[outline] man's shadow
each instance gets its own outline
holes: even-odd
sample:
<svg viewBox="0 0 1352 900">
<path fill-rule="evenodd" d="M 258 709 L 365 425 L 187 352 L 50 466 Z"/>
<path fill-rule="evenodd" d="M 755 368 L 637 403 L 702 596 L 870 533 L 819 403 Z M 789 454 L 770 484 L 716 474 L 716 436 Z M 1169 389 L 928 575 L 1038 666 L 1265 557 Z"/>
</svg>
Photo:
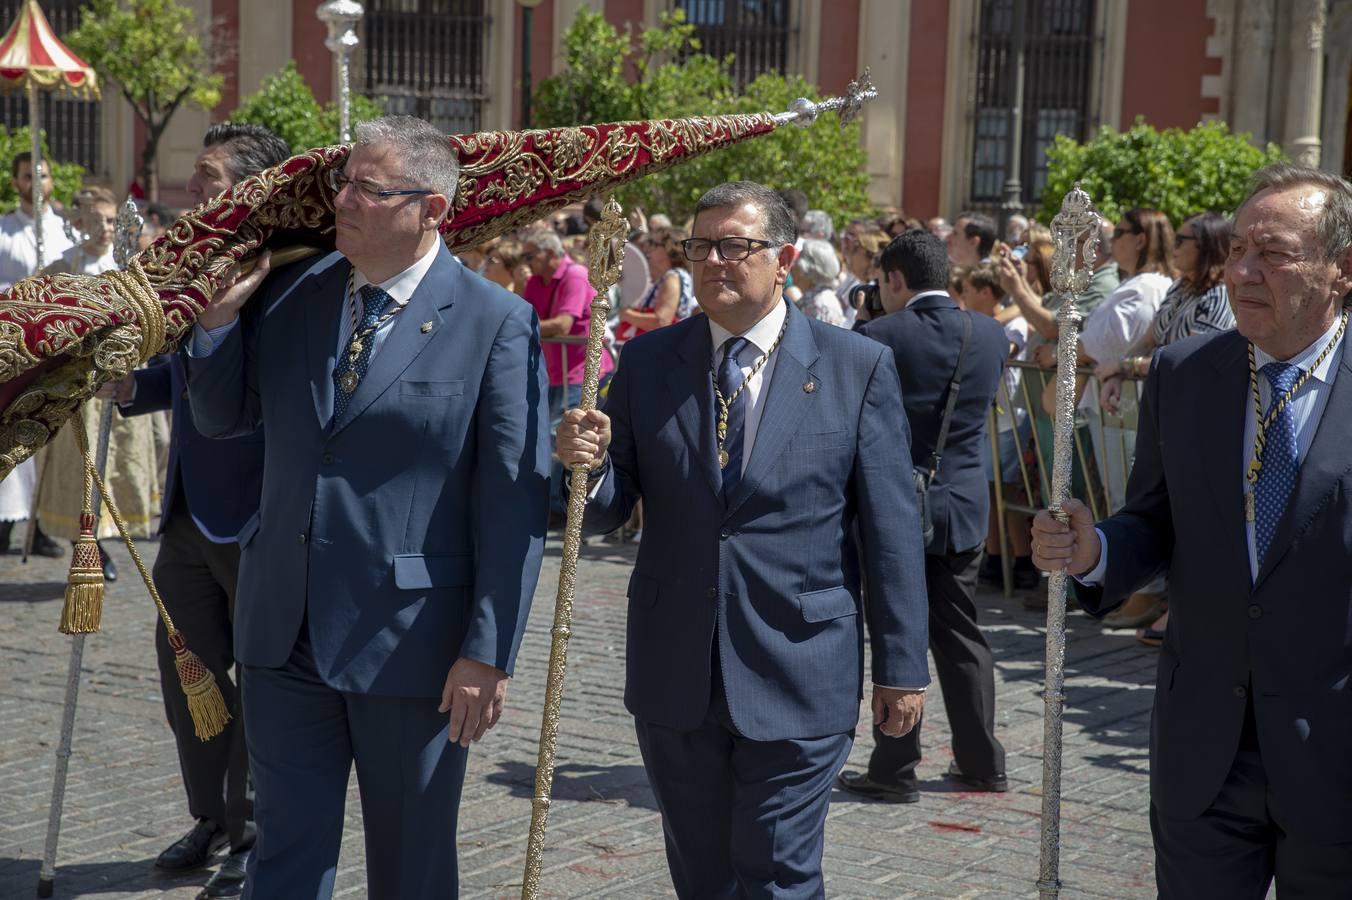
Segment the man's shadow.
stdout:
<svg viewBox="0 0 1352 900">
<path fill-rule="evenodd" d="M 95 894 L 118 893 L 164 892 L 171 889 L 204 885 L 212 873 L 212 869 L 200 869 L 178 875 L 162 873 L 155 869 L 153 859 L 61 865 L 59 852 L 55 871 L 53 898 L 73 898 Z M 33 897 L 39 881 L 40 860 L 36 858 L 0 857 L 0 898 Z"/>
<path fill-rule="evenodd" d="M 565 763 L 555 768 L 551 794 L 554 799 L 578 802 L 596 802 L 620 805 L 656 811 L 657 807 L 642 765 L 624 764 L 609 766 L 580 763 Z M 503 761 L 498 764 L 498 770 L 485 776 L 490 783 L 507 786 L 514 797 L 533 798 L 536 767 L 521 762 Z"/>
</svg>

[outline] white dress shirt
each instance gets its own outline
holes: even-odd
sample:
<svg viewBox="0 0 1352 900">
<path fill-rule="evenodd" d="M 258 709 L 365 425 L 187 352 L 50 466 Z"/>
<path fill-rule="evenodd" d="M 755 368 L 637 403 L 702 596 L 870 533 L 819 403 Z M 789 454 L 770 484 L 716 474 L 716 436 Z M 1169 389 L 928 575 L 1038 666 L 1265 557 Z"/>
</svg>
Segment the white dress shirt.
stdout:
<svg viewBox="0 0 1352 900">
<path fill-rule="evenodd" d="M 401 307 L 405 307 L 435 261 L 439 248 L 437 240 L 426 253 L 406 269 L 377 285 L 389 295 L 393 303 Z M 360 289 L 372 282 L 358 269 L 353 266 L 351 288 L 344 287 L 347 294 L 340 320 L 335 360 L 340 360 L 353 333 L 353 324 L 360 321 L 361 311 Z M 189 351 L 190 356 L 197 358 L 209 356 L 225 337 L 237 326 L 239 318 L 209 331 L 195 324 Z M 392 316 L 378 326 L 372 344 L 371 359 L 378 352 L 396 316 Z"/>
<path fill-rule="evenodd" d="M 8 289 L 19 281 L 34 274 L 37 268 L 35 235 L 32 218 L 19 209 L 0 217 L 0 289 Z M 43 213 L 44 265 L 54 261 L 74 245 L 65 233 L 61 217 L 48 206 Z"/>
<path fill-rule="evenodd" d="M 1295 421 L 1298 460 L 1303 463 L 1313 441 L 1333 387 L 1337 363 L 1341 357 L 1341 348 L 1335 347 L 1294 394 L 1289 404 Z M 1246 494 L 1250 489 L 1247 479 L 1248 468 L 1253 458 L 1256 423 L 1249 387 L 1246 382 L 1245 424 L 1243 445 L 1235 451 L 1242 454 L 1241 483 L 1235 487 Z M 1341 322 L 1336 320 L 1324 333 L 1304 350 L 1292 358 L 1283 361 L 1307 370 L 1333 338 Z M 1261 369 L 1276 359 L 1255 346 L 1254 355 L 1261 405 L 1265 414 L 1272 403 L 1271 384 Z M 1101 549 L 1099 563 L 1079 581 L 1092 587 L 1101 584 L 1107 567 L 1108 547 L 1102 531 L 1097 529 Z M 1256 547 L 1256 522 L 1246 521 L 1245 528 L 1247 548 L 1252 580 L 1256 581 L 1259 568 Z"/>
</svg>

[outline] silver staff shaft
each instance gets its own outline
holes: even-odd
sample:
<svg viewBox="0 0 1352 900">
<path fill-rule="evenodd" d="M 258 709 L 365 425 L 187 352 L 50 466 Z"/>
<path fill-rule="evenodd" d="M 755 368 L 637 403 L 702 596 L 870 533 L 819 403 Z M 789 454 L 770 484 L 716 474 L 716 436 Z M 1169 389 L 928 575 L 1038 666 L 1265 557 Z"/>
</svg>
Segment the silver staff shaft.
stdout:
<svg viewBox="0 0 1352 900">
<path fill-rule="evenodd" d="M 62 820 L 69 763 L 72 754 L 73 732 L 77 709 L 82 663 L 86 633 L 72 634 L 72 639 L 59 741 L 55 756 L 55 765 L 46 839 L 36 895 L 41 898 L 51 897 L 54 889 L 55 862 Z M 105 480 L 114 402 L 104 400 L 101 414 L 95 464 L 101 479 Z M 94 488 L 92 509 L 95 520 L 94 533 L 97 537 L 97 524 L 103 498 L 96 484 Z"/>
<path fill-rule="evenodd" d="M 1070 497 L 1076 405 L 1076 368 L 1081 317 L 1077 298 L 1088 286 L 1099 249 L 1100 221 L 1087 195 L 1077 186 L 1065 196 L 1061 210 L 1051 222 L 1055 245 L 1052 268 L 1053 288 L 1064 297 L 1058 316 L 1057 375 L 1051 489 L 1051 513 L 1065 521 L 1064 504 Z M 1069 575 L 1064 571 L 1053 572 L 1049 579 L 1045 658 L 1042 820 L 1038 889 L 1041 900 L 1054 900 L 1060 896 L 1060 826 L 1064 689 L 1065 623 Z"/>
</svg>

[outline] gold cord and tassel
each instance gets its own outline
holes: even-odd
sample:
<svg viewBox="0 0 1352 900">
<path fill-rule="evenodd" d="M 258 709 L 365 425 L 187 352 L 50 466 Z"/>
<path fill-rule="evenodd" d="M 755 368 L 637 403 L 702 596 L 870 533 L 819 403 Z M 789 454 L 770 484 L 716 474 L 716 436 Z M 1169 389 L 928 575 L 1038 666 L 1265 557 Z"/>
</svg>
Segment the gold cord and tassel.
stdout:
<svg viewBox="0 0 1352 900">
<path fill-rule="evenodd" d="M 71 421 L 80 451 L 86 462 L 79 535 L 74 547 L 64 595 L 64 602 L 59 629 L 63 634 L 87 634 L 99 632 L 105 589 L 101 557 L 94 530 L 96 521 L 92 508 L 92 465 L 88 460 L 87 437 L 82 419 L 76 414 Z"/>
<path fill-rule="evenodd" d="M 175 654 L 175 667 L 185 694 L 197 737 L 204 742 L 220 734 L 232 717 L 212 673 L 197 655 L 188 649 L 183 634 L 176 629 L 147 569 L 132 541 L 125 523 L 90 455 L 82 422 L 77 414 L 74 418 L 77 441 L 85 463 L 86 481 L 96 485 L 167 630 L 169 643 Z M 101 612 L 103 592 L 102 568 L 93 530 L 92 500 L 87 486 L 85 511 L 81 521 L 81 544 L 88 535 L 93 554 L 92 570 L 97 573 L 97 603 L 92 610 L 72 601 L 72 591 L 92 585 L 76 584 L 77 570 L 82 577 L 89 572 L 78 545 L 72 567 L 61 631 L 75 633 L 66 629 L 68 617 L 74 625 L 81 615 L 92 615 L 94 625 L 87 631 L 97 631 Z M 82 592 L 76 592 L 75 597 L 84 596 Z"/>
</svg>

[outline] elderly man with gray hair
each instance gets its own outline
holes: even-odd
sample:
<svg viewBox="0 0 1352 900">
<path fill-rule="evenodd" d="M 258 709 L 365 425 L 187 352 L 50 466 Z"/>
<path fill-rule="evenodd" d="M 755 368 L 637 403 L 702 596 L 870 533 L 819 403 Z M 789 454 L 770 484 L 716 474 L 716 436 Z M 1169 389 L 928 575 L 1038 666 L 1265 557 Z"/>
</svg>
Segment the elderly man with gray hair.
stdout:
<svg viewBox="0 0 1352 900">
<path fill-rule="evenodd" d="M 393 115 L 361 124 L 346 164 L 327 172 L 336 215 L 336 254 L 282 271 L 250 302 L 269 267 L 266 255 L 254 271 L 221 292 L 200 318 L 188 354 L 189 390 L 196 426 L 210 438 L 266 431 L 261 512 L 244 525 L 235 626 L 258 835 L 244 895 L 257 900 L 324 899 L 332 894 L 350 772 L 355 764 L 366 824 L 367 898 L 441 898 L 457 896 L 456 820 L 468 748 L 498 722 L 540 568 L 546 517 L 548 431 L 537 319 L 528 305 L 455 261 L 437 232 L 453 201 L 459 166 L 445 136 L 423 120 Z"/>
<path fill-rule="evenodd" d="M 1122 509 L 1096 525 L 1084 503 L 1066 501 L 1067 523 L 1040 512 L 1033 527 L 1034 562 L 1076 576 L 1079 604 L 1094 617 L 1111 612 L 1149 580 L 1168 571 L 1172 614 L 1159 658 L 1150 747 L 1151 822 L 1159 896 L 1165 900 L 1202 897 L 1265 898 L 1274 879 L 1279 897 L 1346 898 L 1352 879 L 1352 572 L 1352 498 L 1347 451 L 1352 442 L 1352 344 L 1346 337 L 1352 281 L 1352 185 L 1334 174 L 1282 163 L 1261 169 L 1234 217 L 1224 277 L 1238 328 L 1161 347 L 1143 387 L 1135 460 Z"/>
<path fill-rule="evenodd" d="M 840 269 L 840 263 L 833 247 L 825 240 L 809 238 L 803 240 L 799 255 L 791 269 L 795 284 L 803 292 L 795 304 L 806 316 L 840 327 L 847 327 L 847 321 L 835 288 Z"/>
</svg>

